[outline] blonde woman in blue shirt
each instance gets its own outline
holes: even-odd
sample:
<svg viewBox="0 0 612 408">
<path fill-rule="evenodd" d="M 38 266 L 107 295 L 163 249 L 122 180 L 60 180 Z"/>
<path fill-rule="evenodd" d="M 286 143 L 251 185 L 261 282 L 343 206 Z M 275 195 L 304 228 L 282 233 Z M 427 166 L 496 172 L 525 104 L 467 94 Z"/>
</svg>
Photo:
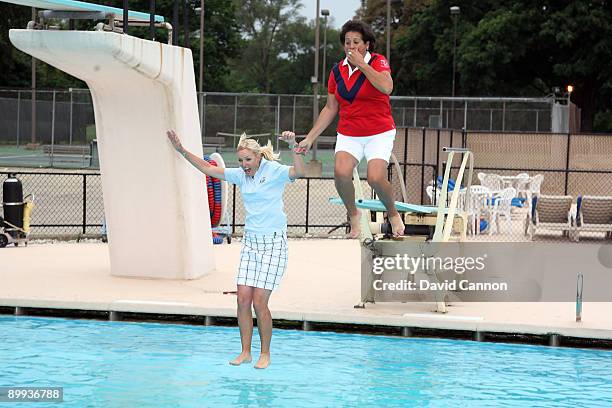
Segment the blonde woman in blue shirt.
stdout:
<svg viewBox="0 0 612 408">
<path fill-rule="evenodd" d="M 235 365 L 252 362 L 251 345 L 253 329 L 252 305 L 255 310 L 261 343 L 261 355 L 254 368 L 266 368 L 270 363 L 270 346 L 272 331 L 272 317 L 267 304 L 273 289 L 278 287 L 287 265 L 287 218 L 284 212 L 282 199 L 285 185 L 304 175 L 304 165 L 301 154 L 304 150 L 296 146 L 295 133 L 288 131 L 283 132 L 280 139 L 288 143 L 292 151 L 293 167 L 278 163 L 279 156 L 274 153 L 270 142 L 265 146 L 260 146 L 258 142 L 243 135 L 238 143 L 237 152 L 240 167 L 223 169 L 213 166 L 185 149 L 174 131 L 168 131 L 167 135 L 177 152 L 204 174 L 237 185 L 240 189 L 246 213 L 244 236 L 239 269 L 237 279 L 237 314 L 241 337 L 242 353 L 229 363 Z"/>
</svg>

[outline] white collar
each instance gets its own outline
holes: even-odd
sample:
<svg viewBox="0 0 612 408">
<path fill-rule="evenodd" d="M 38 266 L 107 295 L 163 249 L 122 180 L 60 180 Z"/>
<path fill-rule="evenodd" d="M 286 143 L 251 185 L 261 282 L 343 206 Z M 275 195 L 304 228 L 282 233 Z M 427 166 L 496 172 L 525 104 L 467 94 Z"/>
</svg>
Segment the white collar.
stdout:
<svg viewBox="0 0 612 408">
<path fill-rule="evenodd" d="M 356 67 L 353 69 L 349 64 L 348 61 L 347 57 L 344 58 L 342 66 L 343 65 L 344 66 L 349 65 L 349 66 L 349 79 L 351 75 L 359 69 L 360 68 Z M 371 59 L 371 54 L 368 52 L 370 51 L 366 51 L 364 58 L 365 63 L 369 63 L 369 62 Z"/>
</svg>

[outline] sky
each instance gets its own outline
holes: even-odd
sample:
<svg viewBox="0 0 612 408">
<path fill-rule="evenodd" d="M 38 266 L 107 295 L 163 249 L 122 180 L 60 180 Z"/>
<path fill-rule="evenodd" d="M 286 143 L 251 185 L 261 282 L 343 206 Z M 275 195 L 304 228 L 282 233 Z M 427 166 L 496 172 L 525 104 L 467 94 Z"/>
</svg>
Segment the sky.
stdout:
<svg viewBox="0 0 612 408">
<path fill-rule="evenodd" d="M 328 9 L 330 12 L 330 17 L 334 18 L 334 22 L 333 27 L 339 29 L 346 21 L 351 19 L 354 16 L 355 12 L 361 5 L 361 0 L 320 0 L 320 9 Z M 301 7 L 300 14 L 304 16 L 309 20 L 314 19 L 316 4 L 316 0 L 300 0 L 304 7 Z"/>
</svg>

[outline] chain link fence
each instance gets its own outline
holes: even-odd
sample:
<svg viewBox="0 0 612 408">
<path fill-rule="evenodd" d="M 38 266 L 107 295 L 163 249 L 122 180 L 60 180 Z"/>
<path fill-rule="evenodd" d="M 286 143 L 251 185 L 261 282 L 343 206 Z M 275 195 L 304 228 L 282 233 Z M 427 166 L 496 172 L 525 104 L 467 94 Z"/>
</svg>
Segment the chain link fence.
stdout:
<svg viewBox="0 0 612 408">
<path fill-rule="evenodd" d="M 428 205 L 436 203 L 436 190 L 440 185 L 438 177 L 442 176 L 447 157 L 442 151 L 444 146 L 465 147 L 474 153 L 475 163 L 472 186 L 486 185 L 481 175 L 494 175 L 505 179 L 496 190 L 481 200 L 482 207 L 475 213 L 470 206 L 463 206 L 470 233 L 468 240 L 500 241 L 509 242 L 537 240 L 574 240 L 579 228 L 580 208 L 591 213 L 581 221 L 585 224 L 597 224 L 596 230 L 583 224 L 578 239 L 583 242 L 612 242 L 601 238 L 612 237 L 612 135 L 580 134 L 467 132 L 450 130 L 409 128 L 398 130 L 394 152 L 400 167 L 389 166 L 389 175 L 397 200 Z M 104 216 L 99 173 L 38 172 L 16 171 L 24 186 L 24 194 L 34 194 L 35 209 L 32 215 L 32 235 L 62 235 L 99 234 Z M 296 236 L 342 236 L 346 231 L 347 216 L 343 206 L 329 204 L 329 199 L 337 195 L 332 177 L 301 179 L 287 186 L 284 197 L 290 234 Z M 242 234 L 245 216 L 239 190 L 231 188 L 227 221 L 235 234 Z M 543 224 L 531 226 L 535 219 L 533 200 L 535 196 L 550 200 L 566 200 L 567 208 L 543 209 L 539 216 Z M 493 205 L 507 186 L 517 189 L 507 215 Z M 524 172 L 531 178 L 541 175 L 541 185 L 527 194 L 528 185 L 518 186 L 516 176 Z M 452 167 L 451 178 L 456 179 L 461 159 L 456 157 Z M 543 225 L 556 217 L 555 224 L 571 223 L 569 230 L 564 233 L 561 225 Z M 361 181 L 367 198 L 372 196 L 372 192 L 363 175 Z M 402 198 L 400 183 L 405 180 L 407 199 Z M 0 182 L 4 181 L 9 172 L 0 172 Z M 526 227 L 535 228 L 532 235 Z"/>
<path fill-rule="evenodd" d="M 71 89 L 67 90 L 35 91 L 33 102 L 31 90 L 0 90 L 0 165 L 28 167 L 85 168 L 98 168 L 94 109 L 90 93 L 88 89 Z M 549 132 L 553 127 L 553 109 L 555 102 L 553 98 L 460 98 L 391 96 L 392 115 L 398 127 L 463 128 L 468 130 Z M 203 145 L 222 151 L 234 149 L 240 133 L 269 135 L 278 149 L 278 140 L 271 136 L 285 129 L 294 130 L 298 134 L 306 134 L 311 127 L 313 116 L 313 96 L 307 95 L 210 93 L 199 93 L 198 98 Z M 324 136 L 334 136 L 338 118 L 324 131 Z M 327 98 L 324 94 L 318 98 L 318 109 L 322 109 Z M 33 130 L 32 123 L 37 123 Z"/>
<path fill-rule="evenodd" d="M 409 202 L 416 203 L 435 204 L 441 187 L 440 181 L 447 158 L 441 147 L 465 147 L 474 154 L 474 170 L 471 182 L 474 187 L 471 191 L 473 201 L 460 203 L 467 217 L 468 231 L 472 226 L 474 233 L 467 239 L 491 241 L 567 240 L 606 243 L 612 243 L 612 203 L 612 135 L 594 134 L 560 134 L 548 133 L 460 131 L 420 128 L 399 130 L 393 153 L 400 163 L 407 188 Z M 396 199 L 402 200 L 397 170 L 390 168 Z M 451 179 L 456 180 L 461 158 L 456 155 L 452 164 Z M 508 202 L 508 206 L 502 205 L 502 199 Z M 483 185 L 488 192 L 481 193 Z"/>
<path fill-rule="evenodd" d="M 12 173 L 22 182 L 24 195 L 32 194 L 35 206 L 31 218 L 31 237 L 73 237 L 84 235 L 98 236 L 102 234 L 102 226 L 104 222 L 104 207 L 102 193 L 101 178 L 99 173 L 84 174 L 59 172 L 0 172 L 0 185 Z M 307 178 L 298 180 L 287 186 L 284 196 L 285 208 L 288 219 L 288 234 L 295 236 L 341 236 L 347 232 L 344 224 L 348 220 L 343 206 L 329 204 L 329 198 L 337 196 L 333 178 Z M 245 214 L 240 191 L 232 185 L 228 202 L 227 221 L 233 233 L 242 234 L 244 226 Z M 366 181 L 361 181 L 367 197 L 371 197 L 371 189 Z"/>
<path fill-rule="evenodd" d="M 31 232 L 33 236 L 49 236 L 56 237 L 89 234 L 100 235 L 104 217 L 104 208 L 100 177 L 98 173 L 92 173 L 40 172 L 16 171 L 16 172 L 0 172 L 0 183 L 4 182 L 9 174 L 15 174 L 22 183 L 24 195 L 31 194 L 35 206 L 31 218 Z"/>
</svg>

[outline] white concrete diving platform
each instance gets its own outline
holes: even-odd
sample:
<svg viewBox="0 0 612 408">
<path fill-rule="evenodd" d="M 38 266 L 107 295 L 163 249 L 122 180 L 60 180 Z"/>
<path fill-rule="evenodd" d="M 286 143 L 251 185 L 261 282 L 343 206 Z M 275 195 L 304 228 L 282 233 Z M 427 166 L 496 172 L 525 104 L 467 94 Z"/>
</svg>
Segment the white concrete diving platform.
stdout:
<svg viewBox="0 0 612 408">
<path fill-rule="evenodd" d="M 205 191 L 205 178 L 174 152 L 165 134 L 167 129 L 176 129 L 186 148 L 198 155 L 202 155 L 202 151 L 192 55 L 191 50 L 111 32 L 12 29 L 9 34 L 11 42 L 20 50 L 86 82 L 93 97 L 106 221 L 108 228 L 111 274 L 118 276 L 177 279 L 195 279 L 213 271 L 214 265 L 209 211 Z M 35 7 L 44 7 L 45 1 Z"/>
</svg>

